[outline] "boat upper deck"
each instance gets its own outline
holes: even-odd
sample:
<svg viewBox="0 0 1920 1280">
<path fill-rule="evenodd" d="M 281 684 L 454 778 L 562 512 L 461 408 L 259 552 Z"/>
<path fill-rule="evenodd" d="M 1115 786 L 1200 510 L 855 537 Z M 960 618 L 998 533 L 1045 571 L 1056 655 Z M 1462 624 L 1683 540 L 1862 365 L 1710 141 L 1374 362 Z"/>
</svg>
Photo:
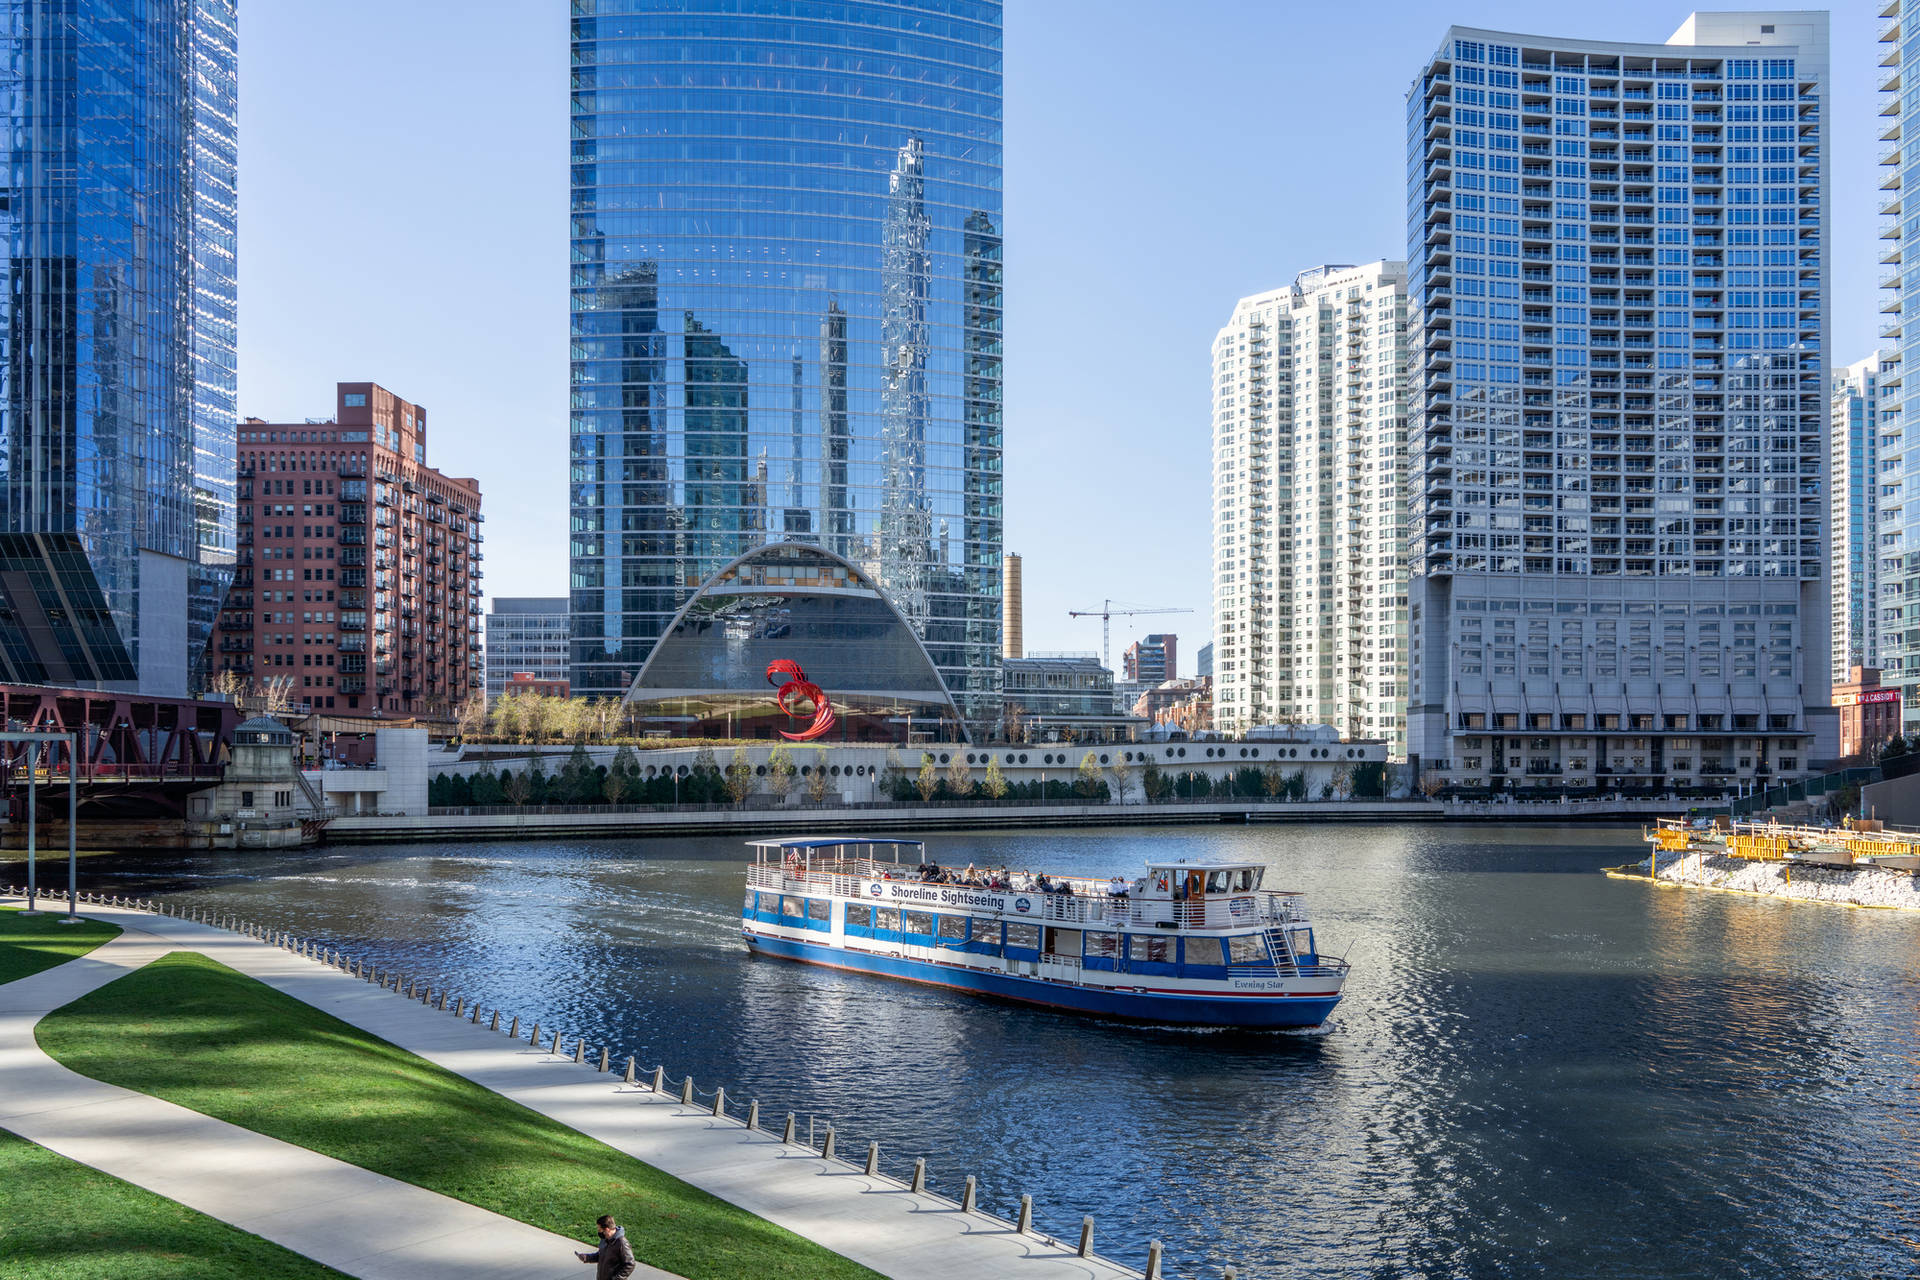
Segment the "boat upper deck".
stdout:
<svg viewBox="0 0 1920 1280">
<path fill-rule="evenodd" d="M 1248 865 L 1150 863 L 1147 874 L 1131 881 L 1011 873 L 1006 875 L 958 872 L 928 864 L 908 864 L 865 856 L 840 856 L 845 846 L 832 843 L 803 849 L 804 842 L 755 842 L 763 856 L 749 871 L 749 887 L 795 894 L 816 894 L 894 905 L 958 911 L 973 915 L 1115 929 L 1237 930 L 1310 924 L 1299 894 L 1260 890 L 1258 874 L 1239 875 Z M 918 854 L 918 842 L 898 842 Z M 767 848 L 780 851 L 772 859 L 765 856 Z M 850 840 L 847 844 L 888 843 Z"/>
</svg>

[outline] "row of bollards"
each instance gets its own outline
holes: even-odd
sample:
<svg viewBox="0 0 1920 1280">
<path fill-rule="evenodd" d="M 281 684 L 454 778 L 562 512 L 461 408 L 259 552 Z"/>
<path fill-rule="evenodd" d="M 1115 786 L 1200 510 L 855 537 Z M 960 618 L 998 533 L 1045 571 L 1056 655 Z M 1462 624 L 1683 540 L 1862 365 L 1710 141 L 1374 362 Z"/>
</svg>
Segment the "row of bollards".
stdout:
<svg viewBox="0 0 1920 1280">
<path fill-rule="evenodd" d="M 134 909 L 183 919 L 246 936 L 336 969 L 346 975 L 480 1025 L 481 1003 L 420 983 L 414 978 L 380 968 L 308 939 L 295 938 L 284 930 L 271 930 L 234 916 L 196 907 L 182 910 L 165 903 L 110 895 L 80 894 L 79 899 L 89 904 Z M 625 1061 L 623 1084 L 645 1087 L 656 1096 L 666 1096 L 668 1080 L 664 1065 L 652 1068 L 643 1086 L 638 1061 L 630 1055 Z M 571 1061 L 606 1074 L 613 1068 L 610 1047 L 602 1045 L 596 1062 L 589 1062 L 585 1037 L 573 1038 Z M 537 1020 L 528 1039 L 535 1050 L 546 1048 L 551 1057 L 566 1060 L 563 1032 L 554 1029 L 549 1042 Z M 968 1174 L 956 1207 L 961 1213 L 987 1215 L 978 1206 L 978 1179 Z M 1144 1280 L 1164 1280 L 1162 1241 L 1149 1240 Z M 1033 1199 L 1022 1193 L 1012 1228 L 1018 1234 L 1033 1234 Z M 900 1185 L 913 1194 L 928 1196 L 926 1159 L 916 1157 L 910 1181 Z M 1093 1258 L 1094 1218 L 1089 1215 L 1082 1218 L 1076 1254 Z M 880 1171 L 880 1144 L 869 1141 L 862 1170 L 866 1176 L 896 1181 Z M 818 1147 L 819 1158 L 836 1161 L 837 1134 L 829 1123 Z M 796 1113 L 787 1113 L 779 1140 L 786 1145 L 800 1145 Z M 725 1087 L 713 1089 L 710 1116 L 729 1120 Z M 690 1075 L 679 1082 L 678 1102 L 693 1106 L 698 1091 Z M 744 1128 L 761 1131 L 758 1099 L 749 1101 Z M 492 1010 L 487 1029 L 499 1034 L 504 1014 L 498 1008 Z M 508 1015 L 507 1036 L 520 1039 L 520 1016 Z M 814 1117 L 810 1117 L 804 1146 L 814 1149 Z M 1222 1271 L 1222 1280 L 1236 1280 L 1237 1270 L 1229 1265 Z M 8 886 L 0 891 L 17 897 L 25 892 Z"/>
</svg>

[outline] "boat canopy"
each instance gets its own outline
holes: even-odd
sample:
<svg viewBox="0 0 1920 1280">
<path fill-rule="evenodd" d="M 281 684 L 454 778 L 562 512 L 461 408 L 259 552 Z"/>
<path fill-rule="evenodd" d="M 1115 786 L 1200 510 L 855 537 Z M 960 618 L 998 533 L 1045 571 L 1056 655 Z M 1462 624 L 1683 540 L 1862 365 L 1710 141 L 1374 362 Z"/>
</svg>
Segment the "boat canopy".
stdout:
<svg viewBox="0 0 1920 1280">
<path fill-rule="evenodd" d="M 1259 890 L 1264 874 L 1265 866 L 1257 862 L 1205 858 L 1174 860 L 1147 860 L 1147 874 L 1143 887 L 1147 895 L 1247 893 Z"/>
<path fill-rule="evenodd" d="M 921 859 L 925 842 L 912 839 L 846 835 L 756 840 L 747 842 L 748 846 L 756 850 L 757 859 L 765 861 L 771 855 L 776 861 L 792 855 L 807 859 L 824 850 L 836 851 L 835 857 L 856 857 L 875 860 L 888 855 L 897 864 L 905 851 L 917 865 Z"/>
</svg>

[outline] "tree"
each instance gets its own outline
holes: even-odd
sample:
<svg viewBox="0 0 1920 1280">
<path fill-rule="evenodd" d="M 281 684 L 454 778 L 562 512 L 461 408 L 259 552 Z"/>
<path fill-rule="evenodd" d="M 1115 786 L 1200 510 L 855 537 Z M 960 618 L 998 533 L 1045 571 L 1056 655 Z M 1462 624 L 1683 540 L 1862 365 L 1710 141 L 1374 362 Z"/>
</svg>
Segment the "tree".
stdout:
<svg viewBox="0 0 1920 1280">
<path fill-rule="evenodd" d="M 1078 768 L 1074 788 L 1075 792 L 1083 799 L 1094 799 L 1105 790 L 1101 767 L 1094 752 L 1088 751 L 1083 757 Z"/>
<path fill-rule="evenodd" d="M 1350 765 L 1340 764 L 1332 768 L 1323 798 L 1329 797 L 1345 800 L 1351 798 L 1355 789 L 1354 771 Z"/>
<path fill-rule="evenodd" d="M 734 750 L 725 771 L 724 779 L 726 791 L 735 804 L 743 804 L 754 789 L 755 775 L 745 746 L 737 746 Z"/>
<path fill-rule="evenodd" d="M 827 760 L 829 755 L 824 748 L 816 748 L 811 772 L 808 776 L 806 789 L 809 802 L 816 804 L 825 804 L 831 789 L 831 782 Z"/>
<path fill-rule="evenodd" d="M 543 757 L 536 753 L 532 757 L 524 774 L 529 784 L 531 803 L 542 804 L 550 803 L 550 782 Z"/>
<path fill-rule="evenodd" d="M 269 715 L 283 714 L 291 709 L 293 704 L 292 697 L 293 675 L 282 675 L 267 678 L 260 685 L 260 695 L 265 713 Z"/>
<path fill-rule="evenodd" d="M 1381 777 L 1382 796 L 1392 797 L 1399 793 L 1405 781 L 1406 765 L 1389 761 L 1382 766 Z"/>
<path fill-rule="evenodd" d="M 1361 762 L 1351 769 L 1351 794 L 1360 798 L 1383 798 L 1386 794 L 1386 777 L 1388 767 L 1383 761 Z"/>
<path fill-rule="evenodd" d="M 485 730 L 487 718 L 487 709 L 484 694 L 475 693 L 462 703 L 457 715 L 456 726 L 457 731 L 463 740 L 479 735 Z"/>
<path fill-rule="evenodd" d="M 983 789 L 992 800 L 999 801 L 1006 797 L 1009 787 L 1002 771 L 997 757 L 990 757 L 983 783 Z"/>
<path fill-rule="evenodd" d="M 1029 716 L 1023 704 L 1016 701 L 1006 703 L 1004 713 L 1008 743 L 1025 743 L 1029 725 Z"/>
<path fill-rule="evenodd" d="M 576 743 L 558 777 L 557 797 L 563 804 L 590 804 L 599 798 L 599 779 L 584 744 Z"/>
<path fill-rule="evenodd" d="M 1261 770 L 1262 789 L 1268 797 L 1282 797 L 1286 790 L 1286 774 L 1277 763 L 1270 763 Z"/>
<path fill-rule="evenodd" d="M 965 751 L 956 751 L 952 754 L 945 780 L 954 799 L 965 799 L 971 796 L 974 787 L 971 766 Z"/>
<path fill-rule="evenodd" d="M 1115 799 L 1124 805 L 1133 778 L 1134 766 L 1126 757 L 1126 752 L 1115 753 L 1107 771 L 1113 785 Z"/>
<path fill-rule="evenodd" d="M 517 806 L 526 805 L 532 793 L 531 781 L 526 771 L 516 773 L 510 770 L 504 770 L 500 777 L 500 786 L 507 800 Z"/>
<path fill-rule="evenodd" d="M 472 778 L 472 803 L 477 806 L 496 806 L 502 804 L 506 798 L 500 779 L 489 760 L 483 762 Z"/>
<path fill-rule="evenodd" d="M 617 697 L 603 697 L 592 704 L 592 719 L 596 738 L 601 744 L 610 743 L 618 736 L 624 720 L 624 699 Z"/>
<path fill-rule="evenodd" d="M 885 757 L 879 781 L 879 786 L 883 793 L 897 799 L 904 799 L 906 773 L 903 760 L 895 748 L 889 747 Z"/>
<path fill-rule="evenodd" d="M 607 769 L 600 783 L 601 795 L 609 805 L 618 806 L 632 784 L 632 780 L 627 766 L 623 765 L 622 756 L 632 760 L 631 752 L 624 746 Z"/>
<path fill-rule="evenodd" d="M 1151 801 L 1161 801 L 1166 799 L 1172 794 L 1174 785 L 1173 780 L 1160 770 L 1156 763 L 1150 762 L 1145 766 L 1142 777 L 1142 787 L 1145 797 Z"/>
<path fill-rule="evenodd" d="M 931 801 L 939 785 L 939 778 L 934 759 L 931 753 L 923 752 L 919 769 L 914 779 L 914 788 L 923 802 Z"/>
<path fill-rule="evenodd" d="M 208 690 L 210 694 L 216 695 L 237 703 L 247 692 L 248 680 L 238 672 L 229 669 L 218 672 L 214 677 Z"/>
<path fill-rule="evenodd" d="M 775 746 L 767 760 L 767 790 L 783 804 L 792 790 L 797 774 L 797 768 L 790 752 L 785 746 Z"/>
<path fill-rule="evenodd" d="M 1438 770 L 1428 769 L 1421 774 L 1418 783 L 1418 791 L 1429 800 L 1438 799 L 1446 788 L 1446 780 Z"/>
</svg>

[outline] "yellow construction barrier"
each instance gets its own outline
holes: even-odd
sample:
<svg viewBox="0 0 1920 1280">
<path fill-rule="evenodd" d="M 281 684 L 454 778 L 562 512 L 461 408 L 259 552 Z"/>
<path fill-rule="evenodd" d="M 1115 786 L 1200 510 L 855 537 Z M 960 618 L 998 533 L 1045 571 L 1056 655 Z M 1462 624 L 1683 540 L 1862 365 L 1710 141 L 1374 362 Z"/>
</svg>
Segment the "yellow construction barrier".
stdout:
<svg viewBox="0 0 1920 1280">
<path fill-rule="evenodd" d="M 1788 837 L 1781 835 L 1735 834 L 1727 839 L 1727 852 L 1733 856 L 1753 860 L 1784 860 L 1790 846 Z"/>
<path fill-rule="evenodd" d="M 1678 852 L 1685 852 L 1689 849 L 1690 841 L 1689 832 L 1683 828 L 1671 828 L 1661 827 L 1654 832 L 1654 838 L 1657 848 L 1663 851 Z"/>
</svg>

